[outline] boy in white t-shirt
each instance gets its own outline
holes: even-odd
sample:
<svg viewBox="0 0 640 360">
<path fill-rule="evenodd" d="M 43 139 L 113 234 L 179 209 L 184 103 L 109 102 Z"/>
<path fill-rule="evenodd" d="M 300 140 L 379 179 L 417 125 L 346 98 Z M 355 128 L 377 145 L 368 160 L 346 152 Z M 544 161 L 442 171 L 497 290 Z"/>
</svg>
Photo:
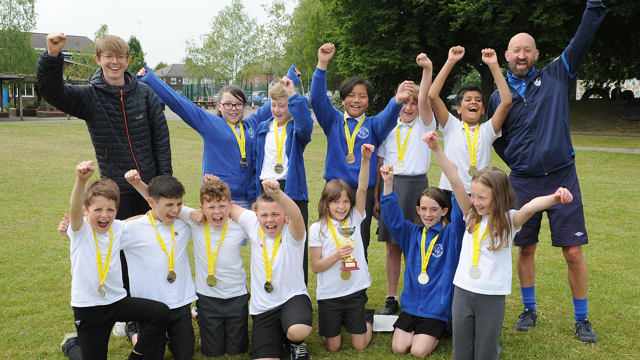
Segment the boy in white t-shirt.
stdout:
<svg viewBox="0 0 640 360">
<path fill-rule="evenodd" d="M 300 210 L 291 198 L 281 191 L 277 180 L 270 179 L 262 182 L 264 192 L 257 199 L 256 213 L 234 205 L 229 216 L 245 229 L 251 241 L 251 301 L 249 310 L 253 320 L 251 355 L 253 359 L 279 359 L 285 338 L 290 346 L 292 359 L 308 359 L 305 340 L 310 335 L 312 328 L 312 310 L 311 303 L 304 280 L 303 269 L 303 258 L 306 234 L 304 221 Z"/>
<path fill-rule="evenodd" d="M 179 217 L 190 225 L 194 243 L 195 270 L 196 276 L 195 284 L 198 297 L 196 302 L 198 323 L 200 330 L 200 338 L 201 352 L 207 357 L 219 357 L 226 353 L 230 355 L 245 353 L 248 349 L 249 342 L 248 335 L 248 304 L 250 296 L 247 290 L 246 276 L 241 255 L 241 248 L 248 237 L 243 228 L 229 218 L 229 213 L 232 205 L 230 187 L 223 181 L 216 177 L 205 181 L 200 190 L 201 203 L 198 211 L 189 208 L 185 206 Z M 201 223 L 188 219 L 191 212 L 201 212 L 205 216 Z"/>
<path fill-rule="evenodd" d="M 131 295 L 164 302 L 171 310 L 169 326 L 167 330 L 169 348 L 175 359 L 192 359 L 194 351 L 195 337 L 191 317 L 190 304 L 197 299 L 187 252 L 187 246 L 191 237 L 190 227 L 177 217 L 181 210 L 185 189 L 177 179 L 168 175 L 153 177 L 148 186 L 148 200 L 151 210 L 146 215 L 127 223 L 128 237 L 122 239 L 127 248 L 125 254 L 129 268 Z M 146 185 L 141 191 L 141 182 L 139 178 L 132 178 L 132 172 L 137 176 L 137 171 L 131 171 L 124 175 L 130 183 L 145 197 Z M 143 333 L 148 324 L 144 322 L 137 322 L 138 332 Z M 161 352 L 152 355 L 163 357 L 164 347 Z"/>
<path fill-rule="evenodd" d="M 63 353 L 71 359 L 107 359 L 108 342 L 111 330 L 116 321 L 144 321 L 146 325 L 132 351 L 128 359 L 153 358 L 153 354 L 164 347 L 164 334 L 167 328 L 169 319 L 169 310 L 166 305 L 156 301 L 134 297 L 128 297 L 122 281 L 119 250 L 128 246 L 124 240 L 127 235 L 124 221 L 115 220 L 120 198 L 118 186 L 111 179 L 100 179 L 85 185 L 94 172 L 94 161 L 84 161 L 76 167 L 77 178 L 72 192 L 70 204 L 70 225 L 67 229 L 70 241 L 72 283 L 71 298 L 77 332 L 66 335 L 62 345 Z"/>
<path fill-rule="evenodd" d="M 490 162 L 491 146 L 496 139 L 502 135 L 501 128 L 512 103 L 509 87 L 500 69 L 497 56 L 493 49 L 482 49 L 482 60 L 490 69 L 496 83 L 500 95 L 501 101 L 492 118 L 479 125 L 480 118 L 484 113 L 485 109 L 480 88 L 474 85 L 468 85 L 461 88 L 456 97 L 456 105 L 457 113 L 461 115 L 462 121 L 459 120 L 449 112 L 446 106 L 439 96 L 441 90 L 448 75 L 454 66 L 466 54 L 463 46 L 454 46 L 449 51 L 448 59 L 435 79 L 429 91 L 429 98 L 439 124 L 439 130 L 444 134 L 444 154 L 458 166 L 458 174 L 464 185 L 468 194 L 470 190 L 471 177 L 479 170 L 488 166 Z M 442 173 L 439 188 L 448 191 L 453 191 L 448 178 Z"/>
</svg>

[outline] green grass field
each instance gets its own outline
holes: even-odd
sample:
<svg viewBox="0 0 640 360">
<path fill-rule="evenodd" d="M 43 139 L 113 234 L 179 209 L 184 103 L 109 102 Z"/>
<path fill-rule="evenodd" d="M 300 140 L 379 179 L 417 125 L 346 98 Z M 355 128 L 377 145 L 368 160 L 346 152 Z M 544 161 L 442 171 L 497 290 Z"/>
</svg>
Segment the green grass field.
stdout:
<svg viewBox="0 0 640 360">
<path fill-rule="evenodd" d="M 83 160 L 95 159 L 85 124 L 81 121 L 48 122 L 0 123 L 1 152 L 0 193 L 3 210 L 0 215 L 0 359 L 63 359 L 59 344 L 64 334 L 74 330 L 72 310 L 70 306 L 70 268 L 68 240 L 57 234 L 56 228 L 61 215 L 68 211 L 69 197 L 75 178 L 75 165 Z M 551 247 L 548 228 L 543 228 L 537 258 L 537 274 L 538 326 L 528 333 L 517 333 L 512 326 L 522 308 L 514 261 L 513 294 L 507 297 L 506 316 L 501 339 L 504 359 L 538 358 L 543 359 L 625 359 L 640 358 L 640 345 L 636 338 L 640 324 L 640 278 L 637 274 L 639 250 L 635 236 L 640 208 L 640 188 L 637 184 L 640 155 L 584 151 L 577 151 L 577 168 L 582 187 L 590 244 L 583 248 L 590 269 L 589 316 L 600 339 L 597 345 L 586 345 L 578 342 L 573 333 L 573 308 L 566 275 L 566 266 L 560 250 Z M 170 121 L 174 174 L 187 188 L 185 204 L 197 206 L 201 169 L 202 138 L 180 121 Z M 313 333 L 307 342 L 312 359 L 389 359 L 402 357 L 391 353 L 391 334 L 375 334 L 369 349 L 360 352 L 351 350 L 348 337 L 343 334 L 343 350 L 335 355 L 326 351 L 315 321 Z M 326 140 L 321 133 L 316 132 L 305 154 L 310 197 L 310 220 L 317 218 L 317 201 L 325 182 L 322 178 Z M 369 290 L 369 307 L 379 309 L 383 306 L 386 289 L 384 266 L 384 246 L 373 239 L 368 253 L 373 284 Z M 575 136 L 574 143 L 585 146 L 640 148 L 640 139 L 610 137 Z M 125 358 L 132 348 L 124 338 L 111 337 L 109 358 Z M 435 359 L 451 358 L 452 339 L 443 339 L 431 357 Z M 434 160 L 428 174 L 431 185 L 438 185 L 440 171 Z M 315 308 L 315 275 L 310 274 L 309 292 Z M 508 171 L 498 157 L 494 155 L 492 164 Z M 205 359 L 196 344 L 196 359 Z M 249 248 L 243 253 L 247 270 Z M 249 359 L 248 355 L 222 358 Z"/>
</svg>

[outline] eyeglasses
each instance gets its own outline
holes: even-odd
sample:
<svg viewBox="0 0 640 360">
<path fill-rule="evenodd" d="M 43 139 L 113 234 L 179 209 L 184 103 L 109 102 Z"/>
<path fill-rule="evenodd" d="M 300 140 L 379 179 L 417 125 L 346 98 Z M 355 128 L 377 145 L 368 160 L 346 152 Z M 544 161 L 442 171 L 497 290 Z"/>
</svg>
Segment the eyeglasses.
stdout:
<svg viewBox="0 0 640 360">
<path fill-rule="evenodd" d="M 108 61 L 110 61 L 115 57 L 111 54 L 107 53 L 105 54 L 101 54 L 100 57 L 101 57 Z M 128 55 L 117 55 L 116 57 L 119 62 L 123 62 L 126 60 L 127 56 Z"/>
<path fill-rule="evenodd" d="M 243 110 L 245 106 L 245 103 L 241 102 L 242 103 L 223 103 L 221 104 L 225 110 L 230 110 L 234 108 L 234 107 L 238 110 Z"/>
</svg>

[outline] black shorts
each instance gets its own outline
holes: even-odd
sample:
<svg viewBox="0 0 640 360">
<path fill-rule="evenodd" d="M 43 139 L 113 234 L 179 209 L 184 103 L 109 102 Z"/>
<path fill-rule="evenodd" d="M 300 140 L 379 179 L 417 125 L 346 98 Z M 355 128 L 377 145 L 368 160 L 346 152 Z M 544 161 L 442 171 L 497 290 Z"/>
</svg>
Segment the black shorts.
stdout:
<svg viewBox="0 0 640 360">
<path fill-rule="evenodd" d="M 297 295 L 288 300 L 281 306 L 258 315 L 252 315 L 253 322 L 252 331 L 251 357 L 254 359 L 265 358 L 280 358 L 282 351 L 282 347 L 288 330 L 292 325 L 301 324 L 312 326 L 312 308 L 310 298 L 306 295 Z"/>
<path fill-rule="evenodd" d="M 341 327 L 344 325 L 347 332 L 351 334 L 363 334 L 367 332 L 365 310 L 365 306 L 368 300 L 365 288 L 352 294 L 342 297 L 322 300 L 318 300 L 318 309 L 319 335 L 329 338 L 341 335 Z"/>
<path fill-rule="evenodd" d="M 198 323 L 200 331 L 201 347 L 202 354 L 208 357 L 219 357 L 226 353 L 233 355 L 244 353 L 248 350 L 249 341 L 248 338 L 248 303 L 250 296 L 248 293 L 240 296 L 228 299 L 221 299 L 198 294 L 198 300 L 195 302 L 198 309 Z"/>
<path fill-rule="evenodd" d="M 446 327 L 446 323 L 440 320 L 428 318 L 420 317 L 401 312 L 396 323 L 395 321 L 394 327 L 405 331 L 409 333 L 414 332 L 414 334 L 421 334 L 433 336 L 439 339 L 443 337 Z"/>
<path fill-rule="evenodd" d="M 588 243 L 581 192 L 574 164 L 545 176 L 533 177 L 519 177 L 510 175 L 510 182 L 518 197 L 518 204 L 519 208 L 536 197 L 554 194 L 559 187 L 566 187 L 573 194 L 573 201 L 567 204 L 556 204 L 546 210 L 551 233 L 552 245 L 556 247 L 583 245 Z M 514 245 L 519 246 L 524 246 L 536 244 L 541 226 L 542 216 L 542 211 L 536 213 L 523 225 L 521 231 L 514 237 Z"/>
</svg>

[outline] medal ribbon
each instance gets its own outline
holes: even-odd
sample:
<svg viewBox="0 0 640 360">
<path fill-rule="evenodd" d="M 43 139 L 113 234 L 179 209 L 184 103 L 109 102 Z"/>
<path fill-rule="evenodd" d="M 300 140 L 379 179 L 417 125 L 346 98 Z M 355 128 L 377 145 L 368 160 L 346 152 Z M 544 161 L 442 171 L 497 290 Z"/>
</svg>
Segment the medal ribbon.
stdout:
<svg viewBox="0 0 640 360">
<path fill-rule="evenodd" d="M 222 244 L 225 238 L 227 229 L 228 227 L 229 221 L 228 219 L 223 228 L 221 235 L 220 240 L 212 256 L 211 253 L 210 229 L 209 222 L 205 219 L 205 235 L 207 256 L 207 260 L 209 275 L 214 275 L 215 262 L 217 257 L 217 253 L 219 248 Z"/>
<path fill-rule="evenodd" d="M 101 252 L 98 243 L 97 235 L 94 229 L 92 229 L 96 245 L 96 253 L 97 267 L 99 275 L 100 281 L 100 285 L 103 285 L 104 281 L 109 270 L 109 267 L 112 250 L 113 238 L 113 231 L 111 227 L 109 229 L 110 239 L 108 248 L 108 252 L 106 256 L 104 265 L 104 267 L 102 263 Z"/>
<path fill-rule="evenodd" d="M 152 214 L 152 210 L 148 212 L 148 217 L 156 233 L 159 244 L 161 248 L 168 257 L 168 261 L 169 271 L 174 271 L 175 259 L 175 235 L 173 225 L 170 225 L 170 229 L 172 237 L 172 249 L 171 254 L 169 254 L 165 245 L 164 241 L 158 232 L 156 226 L 155 221 Z"/>
<path fill-rule="evenodd" d="M 403 162 L 405 152 L 407 148 L 408 141 L 413 128 L 415 124 L 416 119 L 409 129 L 406 135 L 402 144 L 402 146 L 400 140 L 401 135 L 400 134 L 400 130 L 403 125 L 398 125 L 396 129 L 396 141 L 398 153 L 398 162 Z"/>
<path fill-rule="evenodd" d="M 477 147 L 479 135 L 479 126 L 476 126 L 473 137 L 473 141 L 472 141 L 469 127 L 467 123 L 463 122 L 466 135 L 467 142 L 469 150 L 471 166 L 476 166 L 476 159 Z"/>
<path fill-rule="evenodd" d="M 246 151 L 245 138 L 242 121 L 239 121 L 240 135 L 237 133 L 234 125 L 228 122 L 227 123 L 231 128 L 237 140 L 242 159 L 246 159 Z"/>
<path fill-rule="evenodd" d="M 353 155 L 354 148 L 355 144 L 355 137 L 367 116 L 363 116 L 352 133 L 349 132 L 349 130 L 347 122 L 347 114 L 345 111 L 344 116 L 344 121 L 345 135 L 347 140 L 348 150 L 349 154 Z"/>
<path fill-rule="evenodd" d="M 340 240 L 339 242 L 338 237 L 334 227 L 330 218 L 328 216 L 327 221 L 327 223 L 330 230 L 337 249 L 339 249 L 340 245 Z M 343 226 L 347 227 L 347 220 L 346 217 L 343 221 Z"/>
<path fill-rule="evenodd" d="M 263 254 L 264 261 L 267 280 L 270 284 L 272 277 L 272 262 L 276 255 L 281 239 L 282 233 L 279 234 L 275 240 L 272 253 L 271 260 L 269 260 L 268 253 L 266 249 L 266 243 L 264 240 L 264 233 L 261 227 L 260 230 L 260 234 L 262 242 Z"/>
<path fill-rule="evenodd" d="M 293 119 L 291 118 L 285 122 L 283 128 L 282 137 L 280 137 L 278 130 L 278 124 L 274 119 L 274 125 L 275 139 L 277 154 L 277 164 L 282 164 L 283 151 L 284 147 L 284 139 L 286 139 L 287 132 L 286 129 L 287 124 Z"/>
<path fill-rule="evenodd" d="M 479 223 L 475 228 L 473 235 L 473 240 L 474 240 L 473 244 L 472 265 L 473 266 L 477 266 L 478 264 L 480 249 L 480 243 L 488 234 L 489 225 L 486 227 L 480 239 L 478 239 L 479 233 Z"/>
<path fill-rule="evenodd" d="M 422 264 L 421 273 L 425 274 L 427 273 L 426 269 L 428 265 L 435 243 L 440 234 L 446 225 L 446 224 L 443 220 L 443 229 L 432 239 L 430 243 L 427 251 L 425 253 L 426 237 L 427 228 L 426 225 L 423 229 L 421 241 L 421 262 Z"/>
</svg>

